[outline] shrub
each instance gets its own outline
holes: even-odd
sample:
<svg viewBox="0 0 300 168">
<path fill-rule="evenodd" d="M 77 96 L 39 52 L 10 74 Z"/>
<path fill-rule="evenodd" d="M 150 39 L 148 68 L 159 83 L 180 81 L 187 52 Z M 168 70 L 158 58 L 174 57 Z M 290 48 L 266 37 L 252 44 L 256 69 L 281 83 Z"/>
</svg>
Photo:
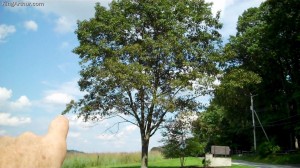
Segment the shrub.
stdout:
<svg viewBox="0 0 300 168">
<path fill-rule="evenodd" d="M 262 157 L 266 157 L 270 155 L 274 154 L 280 150 L 280 148 L 277 144 L 276 146 L 273 142 L 263 142 L 263 143 L 259 145 L 258 150 L 258 154 Z"/>
<path fill-rule="evenodd" d="M 202 164 L 204 168 L 208 168 L 210 166 L 211 162 L 209 159 L 203 159 L 202 162 Z"/>
</svg>

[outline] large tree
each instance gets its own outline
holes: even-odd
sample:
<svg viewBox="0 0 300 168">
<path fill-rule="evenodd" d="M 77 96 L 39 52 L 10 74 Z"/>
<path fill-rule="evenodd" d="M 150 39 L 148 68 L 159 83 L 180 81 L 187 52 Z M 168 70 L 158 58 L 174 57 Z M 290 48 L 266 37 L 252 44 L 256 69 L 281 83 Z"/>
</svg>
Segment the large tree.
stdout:
<svg viewBox="0 0 300 168">
<path fill-rule="evenodd" d="M 95 16 L 88 20 L 79 21 L 76 32 L 80 45 L 74 49 L 74 53 L 78 54 L 82 68 L 80 72 L 81 78 L 79 82 L 80 89 L 86 93 L 84 97 L 76 102 L 72 101 L 67 107 L 64 113 L 72 111 L 86 120 L 96 120 L 116 116 L 139 127 L 140 131 L 142 150 L 141 158 L 143 168 L 148 166 L 148 147 L 150 138 L 165 120 L 168 113 L 174 113 L 185 110 L 195 110 L 198 106 L 196 97 L 205 93 L 210 83 L 214 80 L 213 76 L 217 73 L 216 62 L 218 55 L 218 48 L 220 41 L 220 35 L 217 30 L 221 28 L 221 24 L 218 22 L 219 14 L 214 17 L 211 12 L 211 5 L 202 0 L 120 0 L 112 2 L 108 10 L 98 3 L 95 7 Z"/>
</svg>

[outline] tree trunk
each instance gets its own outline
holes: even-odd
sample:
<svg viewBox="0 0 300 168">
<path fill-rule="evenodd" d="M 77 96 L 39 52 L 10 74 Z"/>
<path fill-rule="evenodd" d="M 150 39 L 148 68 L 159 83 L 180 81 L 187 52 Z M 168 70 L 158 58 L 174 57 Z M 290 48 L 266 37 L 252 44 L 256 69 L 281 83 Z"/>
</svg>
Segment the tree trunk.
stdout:
<svg viewBox="0 0 300 168">
<path fill-rule="evenodd" d="M 185 157 L 186 156 L 181 156 L 180 159 L 181 168 L 183 168 L 184 167 Z"/>
<path fill-rule="evenodd" d="M 142 149 L 141 158 L 141 168 L 148 168 L 148 154 L 149 140 L 150 136 L 146 135 L 147 136 L 141 136 Z"/>
</svg>

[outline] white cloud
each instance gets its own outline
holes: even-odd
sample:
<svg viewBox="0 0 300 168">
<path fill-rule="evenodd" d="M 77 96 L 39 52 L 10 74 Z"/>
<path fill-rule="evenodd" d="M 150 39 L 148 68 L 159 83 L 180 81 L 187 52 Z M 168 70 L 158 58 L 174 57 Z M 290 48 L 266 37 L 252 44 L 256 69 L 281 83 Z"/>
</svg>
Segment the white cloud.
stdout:
<svg viewBox="0 0 300 168">
<path fill-rule="evenodd" d="M 139 128 L 135 125 L 129 125 L 125 127 L 124 131 L 128 133 L 131 132 L 132 132 L 138 129 Z"/>
<path fill-rule="evenodd" d="M 72 80 L 61 84 L 57 90 L 71 95 L 74 97 L 80 97 L 84 95 L 84 92 L 81 92 L 78 85 L 78 80 L 77 78 Z"/>
<path fill-rule="evenodd" d="M 6 88 L 0 87 L 0 100 L 1 102 L 4 101 L 8 100 L 12 95 L 12 90 L 10 90 Z"/>
<path fill-rule="evenodd" d="M 29 99 L 25 96 L 21 96 L 18 100 L 17 98 L 17 101 L 13 102 L 11 102 L 11 107 L 15 109 L 22 109 L 22 108 L 31 106 L 31 103 Z"/>
<path fill-rule="evenodd" d="M 73 80 L 68 82 L 57 84 L 50 83 L 46 81 L 41 82 L 46 86 L 53 88 L 48 90 L 44 91 L 44 96 L 41 100 L 36 102 L 37 106 L 39 106 L 45 109 L 50 112 L 55 111 L 60 111 L 64 110 L 66 104 L 68 104 L 71 100 L 75 100 L 82 97 L 84 93 L 80 91 L 77 84 L 77 78 Z"/>
<path fill-rule="evenodd" d="M 68 136 L 68 137 L 73 138 L 78 138 L 81 134 L 82 133 L 78 132 L 69 131 Z"/>
<path fill-rule="evenodd" d="M 47 87 L 49 88 L 43 91 L 43 96 L 41 99 L 33 101 L 32 103 L 34 107 L 36 107 L 40 108 L 44 111 L 51 113 L 61 113 L 64 109 L 65 111 L 66 104 L 70 103 L 71 100 L 76 100 L 82 97 L 84 93 L 80 91 L 78 87 L 77 82 L 78 78 L 70 81 L 62 83 L 56 83 L 45 81 L 40 82 Z"/>
<path fill-rule="evenodd" d="M 225 14 L 224 13 L 225 8 L 233 4 L 234 2 L 234 0 L 206 0 L 206 2 L 211 2 L 213 3 L 212 10 L 213 14 L 215 14 L 219 11 L 221 11 L 221 15 Z"/>
<path fill-rule="evenodd" d="M 97 125 L 101 123 L 102 126 L 107 126 L 107 122 L 108 121 L 104 120 L 101 122 L 95 122 L 89 121 L 85 122 L 83 117 L 79 117 L 79 118 L 75 115 L 70 115 L 72 116 L 67 116 L 69 120 L 69 124 L 71 128 L 82 129 L 84 129 L 92 127 Z"/>
<path fill-rule="evenodd" d="M 77 1 L 66 0 L 62 1 L 58 0 L 32 0 L 31 2 L 45 3 L 44 4 L 44 6 L 39 6 L 33 7 L 36 9 L 47 15 L 51 14 L 58 17 L 55 24 L 56 24 L 54 30 L 59 33 L 69 33 L 74 32 L 76 26 L 76 22 L 77 20 L 81 20 L 88 19 L 94 16 L 95 10 L 94 11 L 95 3 L 99 2 L 98 0 L 75 0 Z M 101 0 L 100 2 L 103 6 L 108 7 L 108 4 L 113 0 Z M 17 12 L 22 10 L 18 9 Z M 26 7 L 21 8 L 24 10 L 25 8 Z M 25 3 L 25 0 L 21 0 L 24 1 Z M 18 8 L 13 8 L 16 9 Z"/>
<path fill-rule="evenodd" d="M 98 135 L 97 138 L 97 139 L 102 140 L 106 140 L 107 141 L 115 139 L 118 135 L 119 137 L 119 134 L 100 134 L 102 135 Z"/>
<path fill-rule="evenodd" d="M 27 108 L 31 106 L 32 104 L 29 99 L 25 96 L 24 95 L 19 97 L 16 101 L 12 101 L 10 100 L 12 96 L 12 90 L 10 90 L 6 88 L 2 87 L 0 87 L 0 107 L 2 110 L 9 111 L 22 111 Z"/>
<path fill-rule="evenodd" d="M 44 102 L 48 104 L 60 105 L 64 105 L 68 103 L 73 99 L 75 98 L 70 95 L 65 93 L 55 92 L 53 93 L 51 93 L 44 98 Z"/>
<path fill-rule="evenodd" d="M 37 23 L 35 21 L 31 20 L 27 21 L 26 22 L 25 20 L 24 25 L 27 30 L 36 31 L 37 31 L 38 27 Z"/>
<path fill-rule="evenodd" d="M 70 131 L 83 133 L 83 134 L 89 131 L 98 130 L 95 132 L 103 131 L 110 127 L 111 126 L 111 122 L 112 120 L 93 121 L 89 121 L 85 122 L 83 117 L 79 117 L 79 118 L 74 114 L 69 114 L 65 116 L 69 119 L 69 123 Z"/>
<path fill-rule="evenodd" d="M 11 25 L 1 24 L 0 27 L 0 42 L 5 42 L 6 37 L 10 35 L 11 34 L 15 33 L 16 31 L 16 30 L 15 26 Z"/>
<path fill-rule="evenodd" d="M 265 1 L 266 0 L 254 0 L 248 1 L 230 0 L 226 0 L 231 2 L 227 5 L 225 5 L 221 13 L 221 17 L 220 19 L 224 26 L 220 32 L 224 38 L 224 39 L 228 39 L 229 35 L 234 35 L 236 32 L 236 26 L 238 19 L 239 16 L 246 10 L 251 7 L 258 7 L 261 3 Z M 216 1 L 218 0 L 213 0 Z"/>
<path fill-rule="evenodd" d="M 60 46 L 61 49 L 69 48 L 70 47 L 70 43 L 65 41 L 66 42 L 62 42 Z"/>
<path fill-rule="evenodd" d="M 11 116 L 11 114 L 9 113 L 0 113 L 0 125 L 5 126 L 19 126 L 19 125 L 31 123 L 31 118 L 29 117 L 21 117 Z"/>
<path fill-rule="evenodd" d="M 50 14 L 54 14 L 60 17 L 64 16 L 67 18 L 75 20 L 80 19 L 78 20 L 87 19 L 93 16 L 94 16 L 94 12 L 95 2 L 99 2 L 106 7 L 108 7 L 108 3 L 112 2 L 110 1 L 112 0 L 100 0 L 102 1 L 94 0 L 88 0 L 90 1 L 82 0 L 78 0 L 74 1 L 70 0 L 66 0 L 62 1 L 58 0 L 32 0 L 32 2 L 41 2 L 45 4 L 43 7 L 34 7 L 38 10 L 42 11 L 43 13 Z"/>
<path fill-rule="evenodd" d="M 224 17 L 227 16 L 228 16 L 229 13 L 235 13 L 237 14 L 233 16 L 235 17 L 239 16 L 241 13 L 242 12 L 250 7 L 255 7 L 261 5 L 259 4 L 266 0 L 255 0 L 249 1 L 231 0 L 204 0 L 207 2 L 211 2 L 213 3 L 212 10 L 213 14 L 216 14 L 217 11 L 221 11 L 221 17 L 225 19 L 228 19 Z M 237 10 L 232 10 L 234 8 Z M 232 16 L 231 14 L 230 16 Z M 234 24 L 235 26 L 235 23 Z"/>
<path fill-rule="evenodd" d="M 55 31 L 59 33 L 66 33 L 73 32 L 75 29 L 76 23 L 75 25 L 76 21 L 76 20 L 70 18 L 64 17 L 66 16 L 62 16 L 60 17 L 56 20 L 56 24 Z"/>
</svg>

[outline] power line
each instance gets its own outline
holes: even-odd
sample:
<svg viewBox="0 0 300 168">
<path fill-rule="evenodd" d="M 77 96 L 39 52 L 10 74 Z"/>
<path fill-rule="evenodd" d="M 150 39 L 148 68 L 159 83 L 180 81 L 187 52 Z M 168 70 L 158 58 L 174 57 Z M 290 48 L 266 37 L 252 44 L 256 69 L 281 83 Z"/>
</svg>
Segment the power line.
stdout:
<svg viewBox="0 0 300 168">
<path fill-rule="evenodd" d="M 296 124 L 299 122 L 300 122 L 300 121 L 295 121 L 297 120 L 293 121 L 290 121 L 282 123 L 274 124 L 268 124 L 266 125 L 265 123 L 264 127 L 271 127 L 280 126 L 284 126 Z M 261 127 L 258 125 L 256 125 L 256 127 Z"/>
<path fill-rule="evenodd" d="M 297 114 L 286 118 L 275 121 L 270 122 L 267 124 L 275 123 L 281 121 L 282 121 L 293 118 L 295 117 L 300 116 L 300 114 Z"/>
</svg>

